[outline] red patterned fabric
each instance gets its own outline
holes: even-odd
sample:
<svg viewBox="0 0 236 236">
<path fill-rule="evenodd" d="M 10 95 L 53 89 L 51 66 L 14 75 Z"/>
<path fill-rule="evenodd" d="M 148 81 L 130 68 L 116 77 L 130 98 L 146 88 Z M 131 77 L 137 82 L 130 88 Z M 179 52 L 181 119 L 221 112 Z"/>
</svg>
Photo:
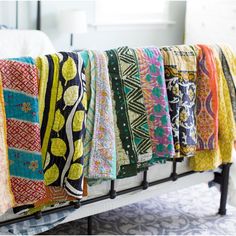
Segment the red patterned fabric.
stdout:
<svg viewBox="0 0 236 236">
<path fill-rule="evenodd" d="M 1 59 L 0 64 L 2 75 L 2 79 L 3 87 L 14 90 L 27 93 L 28 94 L 36 96 L 38 95 L 38 81 L 31 78 L 37 78 L 37 70 L 35 66 L 23 63 L 21 63 L 17 61 L 12 61 L 2 60 Z M 29 71 L 29 67 L 31 67 L 30 69 Z M 24 86 L 21 85 L 24 84 Z"/>
<path fill-rule="evenodd" d="M 41 148 L 40 141 L 40 129 L 39 124 L 35 124 L 27 122 L 25 122 L 13 119 L 7 119 L 7 123 L 8 145 L 9 147 L 13 147 L 18 149 L 22 149 L 30 151 L 40 152 Z"/>
<path fill-rule="evenodd" d="M 14 196 L 18 206 L 21 205 L 25 204 L 29 204 L 43 198 L 45 196 L 46 192 L 44 185 L 45 184 L 41 181 L 38 181 L 34 180 L 26 179 L 15 177 L 11 177 L 11 185 L 14 190 Z"/>
</svg>

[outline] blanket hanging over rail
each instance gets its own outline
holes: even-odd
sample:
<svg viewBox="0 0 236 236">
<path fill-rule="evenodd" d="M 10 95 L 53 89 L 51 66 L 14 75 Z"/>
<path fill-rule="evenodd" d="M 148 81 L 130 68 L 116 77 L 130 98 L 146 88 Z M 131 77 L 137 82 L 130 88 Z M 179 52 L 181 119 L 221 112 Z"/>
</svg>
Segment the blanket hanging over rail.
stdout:
<svg viewBox="0 0 236 236">
<path fill-rule="evenodd" d="M 175 153 L 176 157 L 187 157 L 194 156 L 196 149 L 197 140 L 196 129 L 195 105 L 196 97 L 196 78 L 197 70 L 196 72 L 197 64 L 196 55 L 192 47 L 185 45 L 178 46 L 166 47 L 160 48 L 163 56 L 165 69 L 166 85 L 170 108 L 170 114 L 173 132 L 175 149 Z"/>
<path fill-rule="evenodd" d="M 219 107 L 218 116 L 218 147 L 214 150 L 199 150 L 194 157 L 190 159 L 190 168 L 196 171 L 201 171 L 212 170 L 216 168 L 220 165 L 224 163 L 232 163 L 232 158 L 234 141 L 236 138 L 235 123 L 231 104 L 231 100 L 229 90 L 225 76 L 223 70 L 220 58 L 219 50 L 218 46 L 211 46 L 215 62 L 217 74 L 218 94 Z"/>
<path fill-rule="evenodd" d="M 37 58 L 40 71 L 40 92 L 39 96 L 40 106 L 40 119 L 41 131 L 42 155 L 44 166 L 44 176 L 46 185 L 53 186 L 59 186 L 64 187 L 69 194 L 77 198 L 81 198 L 83 193 L 83 141 L 85 130 L 85 113 L 87 109 L 86 88 L 84 74 L 82 73 L 83 65 L 83 61 L 79 54 L 73 53 L 66 53 L 62 52 Z"/>
<path fill-rule="evenodd" d="M 133 176 L 156 163 L 163 163 L 172 158 L 189 157 L 192 170 L 201 171 L 214 169 L 223 163 L 232 163 L 232 154 L 233 142 L 236 138 L 235 115 L 236 80 L 235 57 L 230 48 L 223 45 L 211 47 L 204 45 L 181 45 L 158 49 L 154 47 L 133 49 L 128 47 L 123 47 L 104 52 L 92 51 L 85 51 L 78 53 L 59 53 L 37 58 L 37 67 L 39 71 L 40 79 L 32 58 L 23 58 L 0 61 L 0 67 L 4 89 L 4 98 L 0 104 L 0 114 L 3 118 L 0 124 L 0 135 L 1 147 L 4 147 L 4 116 L 6 112 L 8 152 L 14 151 L 34 155 L 26 157 L 31 160 L 26 161 L 17 154 L 10 158 L 11 179 L 17 173 L 20 180 L 29 179 L 33 185 L 41 184 L 37 191 L 24 194 L 24 202 L 19 202 L 15 185 L 13 191 L 17 206 L 28 203 L 28 206 L 20 206 L 17 210 L 24 210 L 30 207 L 28 215 L 58 202 L 79 200 L 85 192 L 83 174 L 87 177 L 89 184 L 99 183 L 105 180 Z M 25 147 L 21 150 L 12 135 L 11 121 L 26 122 L 36 127 L 29 140 L 24 143 Z M 0 210 L 5 211 L 13 202 L 9 191 L 7 203 L 0 204 Z M 41 128 L 42 160 L 39 139 L 39 127 Z M 2 165 L 7 177 L 7 162 L 0 162 Z M 21 169 L 13 169 L 13 164 L 22 165 Z M 88 118 L 85 128 L 85 121 L 88 102 Z M 30 150 L 33 143 L 38 150 Z M 38 90 L 39 81 L 39 109 L 37 98 Z M 43 170 L 44 166 L 45 187 L 43 183 Z M 4 100 L 5 108 L 1 106 Z M 5 186 L 9 186 L 6 179 Z M 37 178 L 33 175 L 37 172 Z"/>
<path fill-rule="evenodd" d="M 197 96 L 196 104 L 197 134 L 197 150 L 213 150 L 217 148 L 218 144 L 218 102 L 218 90 L 217 75 L 215 63 L 213 53 L 211 49 L 205 45 L 197 45 L 195 49 L 198 56 L 197 61 L 197 78 L 196 82 Z"/>
<path fill-rule="evenodd" d="M 111 81 L 114 101 L 114 113 L 116 125 L 115 125 L 117 149 L 117 160 L 119 172 L 117 177 L 120 178 L 136 175 L 137 171 L 147 167 L 146 162 L 152 158 L 152 152 L 151 143 L 146 111 L 144 105 L 144 100 L 142 92 L 140 79 L 136 56 L 133 50 L 127 47 L 123 47 L 116 49 L 107 51 L 109 73 Z"/>
<path fill-rule="evenodd" d="M 155 48 L 139 48 L 135 50 L 138 60 L 139 69 L 140 75 L 141 86 L 144 98 L 144 102 L 148 117 L 148 125 L 150 129 L 150 139 L 151 137 L 153 155 L 149 163 L 153 164 L 174 156 L 175 152 L 173 142 L 173 138 L 169 112 L 169 107 L 165 81 L 163 59 L 159 49 Z"/>
<path fill-rule="evenodd" d="M 5 60 L 0 60 L 0 72 L 2 76 L 2 81 L 4 94 L 4 98 L 7 122 L 7 135 L 8 153 L 10 164 L 11 185 L 15 200 L 16 205 L 31 204 L 45 196 L 45 189 L 42 165 L 40 138 L 40 133 L 38 109 L 38 74 L 33 58 L 17 58 L 19 59 Z"/>
<path fill-rule="evenodd" d="M 108 64 L 106 56 L 103 52 L 93 51 L 88 51 L 88 58 L 90 62 L 90 87 L 91 93 L 89 105 L 88 110 L 88 116 L 86 130 L 85 145 L 85 157 L 87 165 L 85 168 L 85 176 L 90 179 L 116 179 L 116 152 L 115 141 L 114 122 L 112 106 L 111 91 L 109 80 L 109 77 L 107 65 Z"/>
</svg>

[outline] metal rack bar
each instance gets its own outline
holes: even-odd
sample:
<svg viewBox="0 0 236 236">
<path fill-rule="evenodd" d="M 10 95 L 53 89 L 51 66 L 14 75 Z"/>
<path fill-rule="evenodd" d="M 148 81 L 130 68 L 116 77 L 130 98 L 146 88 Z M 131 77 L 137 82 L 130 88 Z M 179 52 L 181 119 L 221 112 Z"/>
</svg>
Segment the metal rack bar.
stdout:
<svg viewBox="0 0 236 236">
<path fill-rule="evenodd" d="M 67 210 L 75 208 L 74 204 L 69 204 L 71 205 L 64 206 L 57 208 L 48 210 L 38 213 L 36 213 L 36 216 L 40 215 L 42 216 L 58 212 L 63 210 Z M 35 218 L 35 215 L 30 215 L 28 216 L 24 216 L 19 218 L 6 221 L 2 222 L 0 222 L 0 227 L 3 226 L 11 224 L 20 222 L 34 218 Z M 110 194 L 109 194 L 87 200 L 81 201 L 80 202 L 81 206 L 86 205 L 100 201 L 105 200 L 110 198 Z M 129 193 L 135 191 L 144 189 L 142 184 L 139 186 L 138 186 L 116 192 L 117 194 L 117 196 Z M 170 181 L 172 181 L 172 179 L 173 178 L 169 177 L 167 178 L 166 178 L 155 181 L 149 183 L 149 186 L 153 186 L 156 185 Z M 190 172 L 186 172 L 178 175 L 179 178 L 196 173 L 198 172 L 191 171 Z"/>
<path fill-rule="evenodd" d="M 5 221 L 4 222 L 0 222 L 0 227 L 2 226 L 9 225 L 11 224 L 20 222 L 34 218 L 38 218 L 38 219 L 46 215 L 58 212 L 63 210 L 67 210 L 71 209 L 80 207 L 81 206 L 86 205 L 104 200 L 111 198 L 111 194 L 109 192 L 109 194 L 98 197 L 77 202 L 75 205 L 75 203 L 57 208 L 48 210 L 41 212 L 37 212 L 36 214 L 28 216 L 24 216 L 19 218 L 14 219 Z M 224 164 L 222 172 L 223 180 L 221 184 L 221 198 L 220 205 L 219 214 L 224 215 L 226 214 L 226 206 L 228 187 L 228 180 L 229 176 L 230 164 Z M 199 173 L 194 171 L 190 171 L 179 174 L 176 173 L 176 162 L 173 162 L 173 171 L 170 177 L 158 180 L 148 183 L 148 186 L 153 186 L 167 182 L 171 181 L 175 181 L 180 178 L 197 173 Z M 140 186 L 136 186 L 131 188 L 119 191 L 115 191 L 115 182 L 113 179 L 111 182 L 111 191 L 114 190 L 117 196 L 144 189 L 143 183 L 148 180 L 147 179 L 147 172 L 148 171 L 144 172 L 143 182 Z M 92 233 L 93 232 L 89 231 L 92 226 L 92 218 L 88 218 L 88 232 Z M 174 179 L 173 176 L 173 172 L 174 174 Z"/>
</svg>

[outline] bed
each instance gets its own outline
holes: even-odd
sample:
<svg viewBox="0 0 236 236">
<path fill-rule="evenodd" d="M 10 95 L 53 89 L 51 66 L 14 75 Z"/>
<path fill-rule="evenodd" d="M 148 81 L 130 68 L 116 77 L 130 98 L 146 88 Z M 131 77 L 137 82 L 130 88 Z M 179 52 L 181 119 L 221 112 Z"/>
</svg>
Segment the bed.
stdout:
<svg viewBox="0 0 236 236">
<path fill-rule="evenodd" d="M 57 223 L 64 223 L 89 216 L 89 222 L 88 233 L 92 233 L 91 216 L 103 212 L 140 201 L 150 198 L 154 196 L 205 182 L 208 183 L 214 181 L 221 184 L 221 190 L 222 194 L 219 213 L 223 215 L 226 214 L 226 204 L 228 183 L 229 169 L 230 165 L 224 165 L 223 170 L 219 169 L 217 173 L 209 172 L 196 173 L 191 171 L 188 166 L 188 160 L 186 159 L 181 162 L 168 162 L 165 164 L 157 164 L 149 168 L 149 170 L 138 174 L 137 176 L 113 181 L 105 181 L 100 184 L 88 188 L 88 197 L 83 198 L 83 200 L 77 204 L 70 205 L 66 204 L 62 206 L 50 208 L 43 212 L 39 212 L 36 215 L 23 217 L 13 214 L 11 211 L 0 217 L 0 226 L 6 225 L 24 220 L 29 220 L 34 217 L 39 218 L 45 215 L 68 209 L 79 208 L 73 211 Z M 39 55 L 53 53 L 55 50 L 49 38 L 42 31 L 18 30 L 0 30 L 0 58 L 4 58 L 26 56 L 30 56 L 34 57 Z M 232 177 L 231 179 L 231 186 L 233 186 Z M 232 193 L 235 190 L 230 188 Z"/>
</svg>

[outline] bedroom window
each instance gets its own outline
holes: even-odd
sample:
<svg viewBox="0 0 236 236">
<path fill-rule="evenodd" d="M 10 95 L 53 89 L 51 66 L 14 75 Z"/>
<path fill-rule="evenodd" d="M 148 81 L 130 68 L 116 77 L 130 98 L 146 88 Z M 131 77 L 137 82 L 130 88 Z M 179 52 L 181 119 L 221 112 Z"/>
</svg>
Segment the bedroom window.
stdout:
<svg viewBox="0 0 236 236">
<path fill-rule="evenodd" d="M 168 1 L 164 0 L 95 0 L 95 25 L 99 26 L 103 26 L 128 25 L 136 25 L 151 24 L 168 23 Z"/>
</svg>

